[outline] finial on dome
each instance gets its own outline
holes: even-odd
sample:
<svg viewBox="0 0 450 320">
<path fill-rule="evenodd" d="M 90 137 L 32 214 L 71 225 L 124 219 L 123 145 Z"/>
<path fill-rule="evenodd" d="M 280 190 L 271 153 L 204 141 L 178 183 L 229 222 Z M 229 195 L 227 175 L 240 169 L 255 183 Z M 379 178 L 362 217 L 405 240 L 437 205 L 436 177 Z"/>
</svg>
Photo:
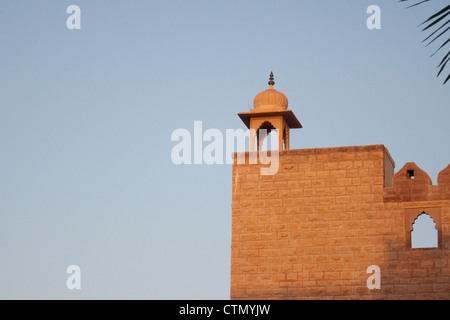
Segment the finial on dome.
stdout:
<svg viewBox="0 0 450 320">
<path fill-rule="evenodd" d="M 275 84 L 273 72 L 271 71 L 269 80 L 271 80 L 267 83 L 271 86 L 273 86 Z"/>
</svg>

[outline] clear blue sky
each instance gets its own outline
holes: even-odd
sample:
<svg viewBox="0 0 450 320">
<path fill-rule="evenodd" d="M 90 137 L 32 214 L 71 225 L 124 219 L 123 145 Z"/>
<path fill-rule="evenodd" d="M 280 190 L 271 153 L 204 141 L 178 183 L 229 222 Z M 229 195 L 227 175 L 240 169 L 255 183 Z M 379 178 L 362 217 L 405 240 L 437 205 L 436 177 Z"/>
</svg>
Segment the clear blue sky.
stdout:
<svg viewBox="0 0 450 320">
<path fill-rule="evenodd" d="M 443 78 L 436 78 L 438 57 L 428 58 L 434 50 L 420 44 L 426 35 L 416 26 L 448 1 L 436 1 L 411 10 L 398 1 L 334 0 L 308 1 L 231 0 L 227 1 L 166 0 L 152 1 L 22 1 L 2 0 L 0 8 L 0 298 L 56 298 L 229 299 L 231 227 L 231 165 L 174 166 L 169 155 L 175 143 L 170 141 L 171 132 L 179 127 L 192 130 L 194 120 L 202 120 L 204 128 L 244 128 L 236 113 L 248 111 L 256 94 L 267 88 L 268 74 L 273 69 L 277 89 L 284 93 L 305 128 L 291 132 L 291 149 L 374 144 L 385 144 L 396 162 L 398 171 L 407 161 L 414 161 L 436 182 L 438 173 L 450 163 L 449 132 L 449 86 L 442 86 Z M 79 264 L 82 274 L 82 290 L 69 291 L 66 287 L 66 266 Z M 81 30 L 68 30 L 66 9 L 71 3 L 81 7 Z M 381 7 L 381 30 L 366 29 L 367 7 L 373 4 Z"/>
</svg>

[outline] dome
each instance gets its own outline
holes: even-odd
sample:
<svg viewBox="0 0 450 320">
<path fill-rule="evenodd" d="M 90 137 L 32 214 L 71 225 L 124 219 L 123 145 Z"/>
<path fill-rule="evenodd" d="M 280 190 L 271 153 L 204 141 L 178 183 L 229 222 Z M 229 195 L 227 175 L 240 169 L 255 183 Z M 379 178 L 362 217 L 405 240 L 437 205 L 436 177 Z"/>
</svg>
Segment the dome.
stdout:
<svg viewBox="0 0 450 320">
<path fill-rule="evenodd" d="M 286 96 L 282 93 L 272 88 L 275 83 L 274 81 L 273 74 L 271 71 L 269 85 L 269 89 L 262 92 L 257 95 L 254 100 L 254 109 L 275 109 L 286 110 L 288 106 L 288 100 Z"/>
</svg>

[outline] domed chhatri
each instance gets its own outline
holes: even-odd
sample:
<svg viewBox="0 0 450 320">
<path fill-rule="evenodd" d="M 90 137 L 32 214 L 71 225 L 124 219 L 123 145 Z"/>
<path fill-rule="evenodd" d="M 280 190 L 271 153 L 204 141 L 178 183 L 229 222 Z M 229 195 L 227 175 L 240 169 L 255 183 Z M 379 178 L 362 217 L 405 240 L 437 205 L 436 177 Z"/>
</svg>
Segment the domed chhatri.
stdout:
<svg viewBox="0 0 450 320">
<path fill-rule="evenodd" d="M 260 93 L 255 97 L 253 105 L 254 105 L 254 109 L 269 109 L 286 110 L 288 106 L 288 100 L 286 96 L 282 93 L 274 89 L 273 87 L 275 83 L 274 81 L 273 72 L 271 72 L 268 84 L 270 88 Z"/>
<path fill-rule="evenodd" d="M 301 124 L 292 111 L 288 109 L 288 100 L 286 96 L 273 88 L 275 83 L 272 71 L 270 74 L 269 89 L 262 92 L 257 95 L 254 100 L 254 107 L 248 112 L 238 113 L 238 115 L 250 131 L 250 152 L 261 150 L 262 144 L 265 139 L 272 129 L 278 131 L 278 150 L 289 150 L 290 129 L 302 128 Z M 266 130 L 267 133 L 262 132 L 260 136 L 260 129 Z"/>
</svg>

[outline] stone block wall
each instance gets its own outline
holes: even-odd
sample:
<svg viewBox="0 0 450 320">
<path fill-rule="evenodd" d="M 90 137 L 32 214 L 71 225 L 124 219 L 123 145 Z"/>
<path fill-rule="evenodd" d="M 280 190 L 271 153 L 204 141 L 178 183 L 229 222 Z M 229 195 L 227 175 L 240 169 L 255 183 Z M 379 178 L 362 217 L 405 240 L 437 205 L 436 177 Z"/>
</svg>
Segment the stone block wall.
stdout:
<svg viewBox="0 0 450 320">
<path fill-rule="evenodd" d="M 231 279 L 231 299 L 450 299 L 450 165 L 440 173 L 437 185 L 433 185 L 427 174 L 413 163 L 408 163 L 394 175 L 395 164 L 384 145 L 367 146 L 290 150 L 280 152 L 278 174 L 265 176 L 260 174 L 261 164 L 233 164 Z M 438 230 L 439 244 L 438 248 L 412 249 L 410 233 L 415 219 L 424 212 L 432 217 Z M 368 289 L 367 284 L 368 275 L 367 268 L 372 265 L 379 265 L 381 273 L 381 289 Z"/>
</svg>

